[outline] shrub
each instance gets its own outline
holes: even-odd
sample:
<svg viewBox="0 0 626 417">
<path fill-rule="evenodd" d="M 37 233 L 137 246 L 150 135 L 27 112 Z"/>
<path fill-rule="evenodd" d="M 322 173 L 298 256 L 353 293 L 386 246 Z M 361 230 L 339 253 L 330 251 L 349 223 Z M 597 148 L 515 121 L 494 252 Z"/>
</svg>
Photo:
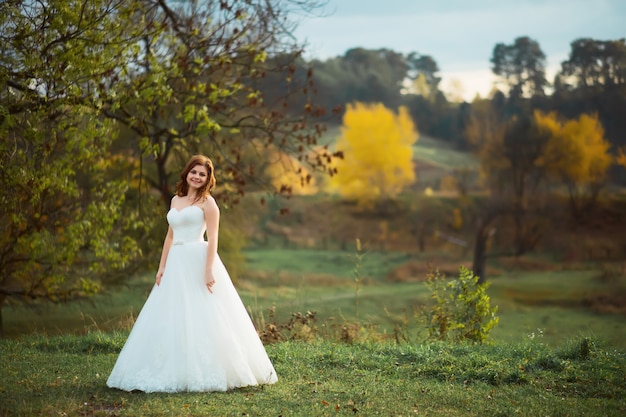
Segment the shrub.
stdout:
<svg viewBox="0 0 626 417">
<path fill-rule="evenodd" d="M 275 318 L 275 309 L 273 307 L 269 309 L 269 322 L 262 321 L 260 327 L 259 336 L 264 344 L 268 344 L 280 342 L 288 340 L 296 340 L 313 341 L 317 336 L 318 329 L 316 322 L 316 312 L 307 311 L 304 315 L 302 312 L 292 313 L 290 319 L 286 322 L 277 322 Z"/>
<path fill-rule="evenodd" d="M 433 305 L 422 310 L 430 339 L 447 340 L 455 342 L 467 341 L 482 343 L 486 340 L 492 328 L 499 322 L 499 318 L 495 315 L 498 306 L 491 307 L 489 297 L 486 293 L 488 283 L 478 284 L 478 277 L 465 267 L 460 266 L 458 279 L 448 281 L 438 270 L 429 272 L 425 284 L 431 292 L 430 298 L 435 301 Z"/>
</svg>

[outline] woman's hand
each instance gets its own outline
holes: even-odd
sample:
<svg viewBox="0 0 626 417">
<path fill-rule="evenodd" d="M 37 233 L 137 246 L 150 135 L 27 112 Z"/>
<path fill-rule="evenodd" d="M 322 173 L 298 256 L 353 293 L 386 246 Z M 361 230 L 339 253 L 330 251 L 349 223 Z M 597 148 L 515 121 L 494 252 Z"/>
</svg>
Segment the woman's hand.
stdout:
<svg viewBox="0 0 626 417">
<path fill-rule="evenodd" d="M 156 285 L 159 286 L 164 272 L 163 268 L 159 268 L 156 275 Z"/>
<path fill-rule="evenodd" d="M 210 293 L 213 293 L 212 288 L 215 283 L 215 280 L 212 271 L 211 272 L 207 272 L 205 275 L 205 284 Z"/>
</svg>

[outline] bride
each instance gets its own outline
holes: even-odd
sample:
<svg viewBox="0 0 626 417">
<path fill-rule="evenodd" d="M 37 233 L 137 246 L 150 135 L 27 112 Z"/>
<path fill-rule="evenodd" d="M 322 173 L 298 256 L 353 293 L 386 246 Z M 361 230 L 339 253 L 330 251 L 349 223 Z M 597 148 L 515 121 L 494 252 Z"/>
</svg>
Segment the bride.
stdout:
<svg viewBox="0 0 626 417">
<path fill-rule="evenodd" d="M 219 208 L 210 193 L 215 184 L 214 169 L 210 159 L 202 155 L 195 155 L 189 161 L 180 176 L 167 218 L 169 226 L 164 242 L 155 284 L 139 315 L 107 381 L 107 386 L 127 391 L 139 390 L 146 392 L 223 391 L 238 387 L 277 382 L 277 376 L 244 306 L 217 252 L 218 242 Z"/>
</svg>

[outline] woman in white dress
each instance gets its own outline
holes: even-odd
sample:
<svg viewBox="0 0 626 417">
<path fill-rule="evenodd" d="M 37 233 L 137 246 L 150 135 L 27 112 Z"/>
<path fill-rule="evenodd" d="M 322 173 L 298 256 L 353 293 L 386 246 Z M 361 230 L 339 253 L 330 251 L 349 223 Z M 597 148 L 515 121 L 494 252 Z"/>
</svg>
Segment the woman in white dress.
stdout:
<svg viewBox="0 0 626 417">
<path fill-rule="evenodd" d="M 167 218 L 170 227 L 164 242 L 155 284 L 139 315 L 107 381 L 107 386 L 127 391 L 139 390 L 146 392 L 224 391 L 232 388 L 277 382 L 277 376 L 246 310 L 217 252 L 218 242 L 219 208 L 210 193 L 215 184 L 213 164 L 205 155 L 194 155 L 181 173 Z"/>
</svg>

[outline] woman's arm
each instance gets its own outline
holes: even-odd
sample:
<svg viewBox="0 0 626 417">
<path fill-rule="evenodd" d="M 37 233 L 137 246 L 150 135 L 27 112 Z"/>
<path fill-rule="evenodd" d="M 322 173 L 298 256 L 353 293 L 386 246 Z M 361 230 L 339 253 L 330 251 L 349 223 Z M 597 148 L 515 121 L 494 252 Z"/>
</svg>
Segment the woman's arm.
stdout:
<svg viewBox="0 0 626 417">
<path fill-rule="evenodd" d="M 204 211 L 205 217 L 207 240 L 207 255 L 205 269 L 205 283 L 211 293 L 215 281 L 213 274 L 213 265 L 217 256 L 219 223 L 220 214 L 219 209 L 213 197 L 208 196 L 202 207 Z"/>
<path fill-rule="evenodd" d="M 163 243 L 162 252 L 159 264 L 159 267 L 156 276 L 156 284 L 159 285 L 164 272 L 169 251 L 171 247 L 173 240 L 173 232 L 172 228 L 168 225 L 168 231 Z M 172 203 L 170 203 L 170 210 L 172 206 Z"/>
</svg>

